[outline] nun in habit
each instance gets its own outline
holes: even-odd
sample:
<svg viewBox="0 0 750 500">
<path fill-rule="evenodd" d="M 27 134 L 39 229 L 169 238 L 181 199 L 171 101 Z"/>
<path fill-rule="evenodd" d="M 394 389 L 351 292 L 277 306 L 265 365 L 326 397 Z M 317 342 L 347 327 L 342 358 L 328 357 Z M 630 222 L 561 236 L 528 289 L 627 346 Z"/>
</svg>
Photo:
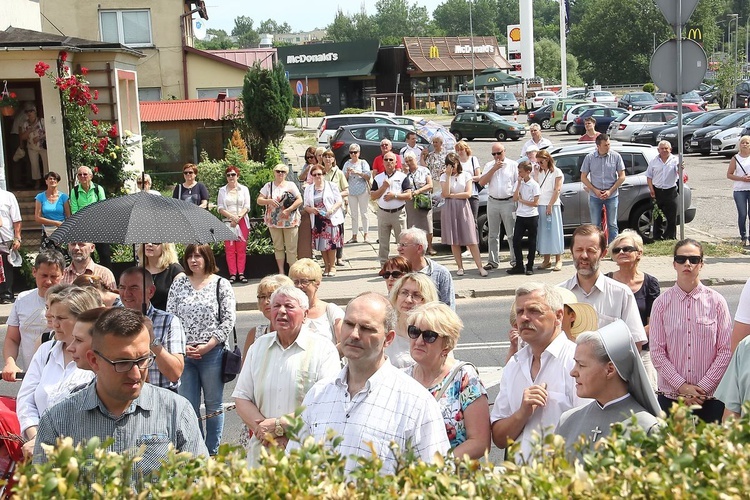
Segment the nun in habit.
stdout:
<svg viewBox="0 0 750 500">
<path fill-rule="evenodd" d="M 610 434 L 611 425 L 619 422 L 628 423 L 634 413 L 639 426 L 649 433 L 658 426 L 657 418 L 661 411 L 637 349 L 633 341 L 628 327 L 622 320 L 618 320 L 596 331 L 588 331 L 580 334 L 576 339 L 575 364 L 571 374 L 576 380 L 577 397 L 595 399 L 590 404 L 566 411 L 561 417 L 556 432 L 565 439 L 567 452 L 576 454 L 574 446 L 581 435 L 585 437 L 591 447 L 598 439 Z"/>
</svg>

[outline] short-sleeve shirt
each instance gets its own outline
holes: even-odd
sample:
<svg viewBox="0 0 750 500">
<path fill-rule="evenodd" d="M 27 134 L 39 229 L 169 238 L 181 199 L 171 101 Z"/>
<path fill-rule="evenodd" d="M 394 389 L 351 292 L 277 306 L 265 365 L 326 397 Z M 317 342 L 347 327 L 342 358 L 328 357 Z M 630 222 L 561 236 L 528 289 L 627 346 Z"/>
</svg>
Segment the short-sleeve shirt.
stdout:
<svg viewBox="0 0 750 500">
<path fill-rule="evenodd" d="M 504 199 L 512 197 L 518 178 L 518 165 L 516 161 L 507 159 L 503 161 L 503 166 L 494 172 L 487 185 L 489 196 L 496 199 Z M 482 171 L 483 176 L 491 170 L 496 162 L 493 161 L 486 163 Z"/>
<path fill-rule="evenodd" d="M 298 226 L 300 222 L 300 214 L 298 210 L 294 210 L 288 218 L 279 218 L 284 209 L 281 205 L 277 207 L 266 205 L 265 210 L 264 221 L 268 227 L 279 228 L 289 228 Z M 267 198 L 272 198 L 277 201 L 280 201 L 284 193 L 289 192 L 293 194 L 295 198 L 301 196 L 300 192 L 296 185 L 292 182 L 286 181 L 280 186 L 274 185 L 273 180 L 262 187 L 260 193 Z"/>
<path fill-rule="evenodd" d="M 408 189 L 414 190 L 419 189 L 423 187 L 427 184 L 427 179 L 431 176 L 431 172 L 427 168 L 422 166 L 418 166 L 416 170 L 413 172 L 408 171 L 407 176 L 408 185 Z"/>
<path fill-rule="evenodd" d="M 472 184 L 472 174 L 463 170 L 460 174 L 451 176 L 450 180 L 449 193 L 451 194 L 462 193 L 466 191 L 466 186 Z M 440 175 L 440 184 L 447 182 L 446 174 L 444 173 Z"/>
<path fill-rule="evenodd" d="M 350 174 L 348 179 L 349 187 L 349 194 L 352 196 L 359 196 L 367 192 L 368 181 L 358 175 L 352 175 Z M 371 168 L 366 160 L 360 160 L 354 164 L 349 160 L 344 164 L 343 173 L 346 175 L 348 171 L 363 173 L 367 173 L 371 172 Z"/>
<path fill-rule="evenodd" d="M 41 213 L 42 217 L 52 220 L 62 222 L 65 220 L 64 205 L 69 199 L 68 195 L 64 193 L 60 193 L 55 203 L 50 203 L 44 191 L 36 195 L 35 200 L 39 202 L 41 206 Z"/>
<path fill-rule="evenodd" d="M 178 199 L 192 203 L 199 206 L 204 200 L 209 200 L 209 194 L 205 185 L 199 182 L 191 188 L 187 188 L 180 184 L 176 185 L 173 191 L 173 198 Z"/>
<path fill-rule="evenodd" d="M 555 186 L 557 178 L 564 178 L 564 173 L 558 168 L 551 171 L 538 171 L 536 179 L 540 187 L 540 191 L 539 206 L 548 206 L 554 193 Z M 554 204 L 555 205 L 560 205 L 560 198 L 559 195 Z"/>
<path fill-rule="evenodd" d="M 382 154 L 376 157 L 373 161 L 372 169 L 375 174 L 385 173 L 385 168 Z M 402 165 L 401 156 L 396 154 L 396 167 L 395 167 L 397 171 L 402 171 Z"/>
<path fill-rule="evenodd" d="M 21 359 L 19 366 L 28 371 L 35 350 L 37 341 L 44 332 L 48 330 L 45 316 L 46 308 L 45 298 L 40 296 L 38 288 L 34 288 L 20 293 L 13 305 L 7 323 L 10 326 L 15 326 L 19 328 L 21 337 L 19 358 Z M 17 358 L 17 365 L 19 361 Z"/>
<path fill-rule="evenodd" d="M 534 198 L 540 195 L 540 189 L 538 184 L 532 177 L 527 181 L 521 181 L 519 192 L 519 199 L 530 202 L 534 200 Z M 538 216 L 538 207 L 526 205 L 519 202 L 516 211 L 516 217 L 531 217 Z"/>
<path fill-rule="evenodd" d="M 71 213 L 75 214 L 81 209 L 93 203 L 104 200 L 106 198 L 104 190 L 102 186 L 92 182 L 88 191 L 84 190 L 81 185 L 74 186 L 70 195 L 70 201 Z"/>
<path fill-rule="evenodd" d="M 606 155 L 602 155 L 596 150 L 587 155 L 584 159 L 581 169 L 582 174 L 587 172 L 589 180 L 594 187 L 598 189 L 610 189 L 617 181 L 619 172 L 625 169 L 624 163 L 620 154 L 615 151 L 610 150 Z M 618 195 L 616 193 L 613 197 Z"/>
<path fill-rule="evenodd" d="M 646 172 L 647 178 L 652 179 L 653 187 L 660 189 L 670 189 L 676 187 L 679 179 L 679 160 L 677 156 L 670 154 L 666 161 L 663 161 L 659 155 L 649 162 Z"/>
</svg>

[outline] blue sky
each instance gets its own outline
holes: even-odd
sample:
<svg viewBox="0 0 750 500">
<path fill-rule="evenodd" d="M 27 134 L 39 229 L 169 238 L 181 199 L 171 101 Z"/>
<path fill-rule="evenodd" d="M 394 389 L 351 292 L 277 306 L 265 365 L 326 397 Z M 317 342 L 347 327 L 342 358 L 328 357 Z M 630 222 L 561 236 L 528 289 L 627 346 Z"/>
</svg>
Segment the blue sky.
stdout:
<svg viewBox="0 0 750 500">
<path fill-rule="evenodd" d="M 279 23 L 287 22 L 294 31 L 306 31 L 318 28 L 323 28 L 332 22 L 339 7 L 346 13 L 358 12 L 363 3 L 368 14 L 374 14 L 376 0 L 279 0 L 267 2 L 240 0 L 206 0 L 209 19 L 206 24 L 209 29 L 223 29 L 230 33 L 234 25 L 234 19 L 242 14 L 253 19 L 255 28 L 259 25 L 260 21 L 270 18 Z M 430 14 L 434 8 L 442 2 L 441 0 L 416 0 L 417 4 L 427 7 Z M 409 0 L 410 4 L 415 4 L 415 0 Z"/>
</svg>

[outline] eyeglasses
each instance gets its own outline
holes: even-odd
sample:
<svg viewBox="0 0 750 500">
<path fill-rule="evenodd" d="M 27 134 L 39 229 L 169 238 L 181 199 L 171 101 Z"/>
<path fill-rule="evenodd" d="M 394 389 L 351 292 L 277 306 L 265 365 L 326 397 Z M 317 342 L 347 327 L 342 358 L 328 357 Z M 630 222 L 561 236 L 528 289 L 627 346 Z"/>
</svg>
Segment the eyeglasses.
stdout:
<svg viewBox="0 0 750 500">
<path fill-rule="evenodd" d="M 126 373 L 132 370 L 133 366 L 137 366 L 139 370 L 144 370 L 148 368 L 153 364 L 155 357 L 153 354 L 149 354 L 140 358 L 129 360 L 113 361 L 109 359 L 96 350 L 92 351 L 98 356 L 110 364 L 114 367 L 115 372 L 120 373 Z"/>
<path fill-rule="evenodd" d="M 232 173 L 227 173 L 226 176 L 229 177 L 236 177 L 237 175 L 236 173 L 230 172 Z"/>
<path fill-rule="evenodd" d="M 360 152 L 361 151 L 350 150 L 349 153 L 352 154 L 359 154 Z"/>
<path fill-rule="evenodd" d="M 293 284 L 297 287 L 304 287 L 308 286 L 313 283 L 314 283 L 314 281 L 306 279 L 296 279 L 298 280 L 293 280 Z"/>
<path fill-rule="evenodd" d="M 274 170 L 275 173 L 280 174 L 284 174 L 287 172 L 283 170 Z"/>
<path fill-rule="evenodd" d="M 77 176 L 80 177 L 86 177 L 90 174 L 86 173 L 78 173 Z"/>
<path fill-rule="evenodd" d="M 699 256 L 675 255 L 673 259 L 675 263 L 680 264 L 685 264 L 686 262 L 690 262 L 690 264 L 696 265 L 702 262 L 703 257 Z"/>
<path fill-rule="evenodd" d="M 189 170 L 185 170 L 187 171 L 183 171 L 183 175 L 194 175 L 195 173 L 196 172 Z"/>
<path fill-rule="evenodd" d="M 26 112 L 24 113 L 34 113 L 37 111 L 34 109 L 29 109 L 24 111 Z"/>
<path fill-rule="evenodd" d="M 316 157 L 314 156 L 305 156 L 305 159 L 313 159 Z"/>
<path fill-rule="evenodd" d="M 424 301 L 424 297 L 421 293 L 417 292 L 412 293 L 405 289 L 401 289 L 403 290 L 400 290 L 398 295 L 403 298 L 406 299 L 406 298 L 410 298 L 416 302 L 422 302 Z"/>
<path fill-rule="evenodd" d="M 425 343 L 430 344 L 434 343 L 440 336 L 437 332 L 430 330 L 421 330 L 414 325 L 409 325 L 407 329 L 407 333 L 410 338 L 415 340 L 422 336 Z"/>
<path fill-rule="evenodd" d="M 394 158 L 384 158 L 384 161 L 389 162 L 394 162 L 397 160 Z"/>
<path fill-rule="evenodd" d="M 381 274 L 381 276 L 385 279 L 389 279 L 394 278 L 392 279 L 397 279 L 404 275 L 404 273 L 400 271 L 386 271 Z"/>
<path fill-rule="evenodd" d="M 398 248 L 405 248 L 405 247 L 417 245 L 416 243 L 404 243 L 400 242 L 397 244 Z"/>
<path fill-rule="evenodd" d="M 492 156 L 500 156 L 504 154 L 505 152 L 506 151 L 502 151 L 500 152 L 491 152 Z"/>
<path fill-rule="evenodd" d="M 390 146 L 387 144 L 380 144 L 380 146 L 381 148 Z"/>
<path fill-rule="evenodd" d="M 314 177 L 321 177 L 325 174 L 321 173 L 317 173 L 313 174 L 310 174 Z"/>
<path fill-rule="evenodd" d="M 629 253 L 630 253 L 634 252 L 638 250 L 636 247 L 632 246 L 626 246 L 622 247 L 614 247 L 612 250 L 612 255 L 616 255 L 622 252 Z"/>
</svg>

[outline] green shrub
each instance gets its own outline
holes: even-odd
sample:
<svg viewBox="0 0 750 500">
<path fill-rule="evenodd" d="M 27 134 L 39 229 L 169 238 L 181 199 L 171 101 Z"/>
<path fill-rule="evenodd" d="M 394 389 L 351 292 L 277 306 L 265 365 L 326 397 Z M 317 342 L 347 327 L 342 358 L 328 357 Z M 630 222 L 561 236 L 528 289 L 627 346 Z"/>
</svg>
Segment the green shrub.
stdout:
<svg viewBox="0 0 750 500">
<path fill-rule="evenodd" d="M 291 118 L 305 118 L 305 108 L 293 108 Z M 317 110 L 319 111 L 310 111 L 308 114 L 309 117 L 313 117 L 317 118 L 326 116 L 326 113 L 323 111 Z"/>
<path fill-rule="evenodd" d="M 571 461 L 566 457 L 562 437 L 546 435 L 538 445 L 539 460 L 532 464 L 517 464 L 508 460 L 496 469 L 491 463 L 447 458 L 428 465 L 394 449 L 399 464 L 394 476 L 379 476 L 380 460 L 372 458 L 358 458 L 359 467 L 347 477 L 344 472 L 345 458 L 308 438 L 301 448 L 286 455 L 279 449 L 263 450 L 262 467 L 246 469 L 243 449 L 222 444 L 215 459 L 197 458 L 171 452 L 158 472 L 139 487 L 138 498 L 206 499 L 225 498 L 317 499 L 322 498 L 377 499 L 510 498 L 569 499 L 654 498 L 743 498 L 750 488 L 747 445 L 750 429 L 748 418 L 736 419 L 724 425 L 694 423 L 688 408 L 681 406 L 675 410 L 661 430 L 649 436 L 639 429 L 626 431 L 618 423 L 610 436 L 597 442 L 596 454 L 584 454 L 582 461 Z M 98 438 L 74 448 L 70 439 L 64 439 L 49 455 L 49 462 L 39 465 L 21 464 L 17 470 L 16 497 L 27 499 L 70 498 L 137 498 L 126 486 L 133 458 L 104 452 Z"/>
<path fill-rule="evenodd" d="M 345 108 L 341 110 L 339 114 L 360 114 L 365 112 L 370 111 L 370 109 L 366 109 L 356 108 L 350 107 L 352 108 Z"/>
<path fill-rule="evenodd" d="M 649 82 L 645 84 L 644 83 L 642 90 L 645 92 L 651 93 L 653 94 L 656 90 L 654 83 Z"/>
<path fill-rule="evenodd" d="M 429 108 L 425 109 L 412 109 L 406 110 L 404 114 L 407 115 L 425 115 L 436 114 L 436 108 Z"/>
</svg>

